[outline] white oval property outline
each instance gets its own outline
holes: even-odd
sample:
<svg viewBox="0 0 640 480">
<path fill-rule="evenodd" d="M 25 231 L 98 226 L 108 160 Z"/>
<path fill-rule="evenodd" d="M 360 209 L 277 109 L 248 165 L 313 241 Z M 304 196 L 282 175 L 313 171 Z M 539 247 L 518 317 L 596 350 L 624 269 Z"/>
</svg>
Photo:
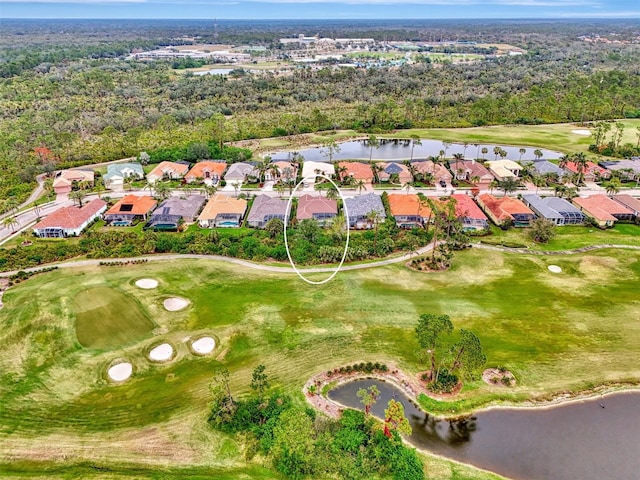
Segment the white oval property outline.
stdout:
<svg viewBox="0 0 640 480">
<path fill-rule="evenodd" d="M 304 281 L 313 285 L 320 285 L 331 281 L 337 274 L 343 265 L 347 255 L 350 235 L 349 217 L 345 199 L 337 184 L 330 178 L 323 174 L 319 173 L 313 176 L 303 177 L 292 191 L 288 200 L 284 224 L 284 232 L 285 248 L 290 264 L 298 276 Z M 345 219 L 347 230 L 347 236 L 344 250 L 341 261 L 336 269 L 327 279 L 320 281 L 313 281 L 308 279 L 298 270 L 293 261 L 289 250 L 287 234 L 287 226 L 291 210 L 293 196 L 303 182 L 308 179 L 314 179 L 317 177 L 321 177 L 330 181 L 333 186 L 335 187 L 343 202 L 343 207 L 345 215 Z"/>
</svg>

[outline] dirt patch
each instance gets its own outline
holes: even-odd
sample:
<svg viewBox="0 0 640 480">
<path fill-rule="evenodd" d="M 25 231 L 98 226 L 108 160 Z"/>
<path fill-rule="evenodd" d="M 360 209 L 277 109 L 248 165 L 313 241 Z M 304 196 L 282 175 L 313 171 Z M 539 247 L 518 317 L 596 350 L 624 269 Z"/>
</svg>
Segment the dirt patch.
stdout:
<svg viewBox="0 0 640 480">
<path fill-rule="evenodd" d="M 159 282 L 158 281 L 154 279 L 144 278 L 145 279 L 140 279 L 135 282 L 136 286 L 142 289 L 153 289 L 157 288 Z"/>
<path fill-rule="evenodd" d="M 171 297 L 163 300 L 163 305 L 166 310 L 172 312 L 179 311 L 187 307 L 190 303 L 190 301 L 186 299 L 178 297 Z"/>
<path fill-rule="evenodd" d="M 516 380 L 514 375 L 508 370 L 504 369 L 492 368 L 488 368 L 483 371 L 482 378 L 484 382 L 492 386 L 505 387 L 512 387 L 516 385 Z"/>
</svg>

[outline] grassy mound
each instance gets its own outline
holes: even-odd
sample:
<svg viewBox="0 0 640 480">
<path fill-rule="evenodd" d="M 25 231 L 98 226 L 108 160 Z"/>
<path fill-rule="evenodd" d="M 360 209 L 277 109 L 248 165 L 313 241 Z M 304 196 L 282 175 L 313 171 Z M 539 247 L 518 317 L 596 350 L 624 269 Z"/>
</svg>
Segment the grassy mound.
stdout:
<svg viewBox="0 0 640 480">
<path fill-rule="evenodd" d="M 100 349 L 114 348 L 137 342 L 147 337 L 154 327 L 154 323 L 146 315 L 133 298 L 112 288 L 106 287 L 96 287 L 79 292 L 74 299 L 74 310 L 76 318 L 76 335 L 79 343 L 85 347 Z"/>
</svg>

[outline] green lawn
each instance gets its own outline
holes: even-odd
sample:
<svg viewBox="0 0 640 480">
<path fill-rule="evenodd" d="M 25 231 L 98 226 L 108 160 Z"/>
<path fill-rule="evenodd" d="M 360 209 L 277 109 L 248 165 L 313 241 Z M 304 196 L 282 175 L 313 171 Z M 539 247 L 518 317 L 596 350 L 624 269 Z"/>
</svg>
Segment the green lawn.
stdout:
<svg viewBox="0 0 640 480">
<path fill-rule="evenodd" d="M 419 313 L 449 313 L 456 327 L 475 330 L 485 348 L 489 366 L 505 366 L 515 374 L 519 385 L 509 391 L 479 383 L 466 384 L 457 402 L 428 402 L 429 409 L 441 413 L 481 406 L 491 402 L 516 401 L 615 382 L 640 380 L 640 300 L 637 287 L 640 282 L 640 251 L 603 250 L 580 255 L 529 256 L 474 249 L 457 253 L 451 271 L 436 273 L 413 272 L 400 265 L 339 273 L 333 282 L 320 286 L 306 285 L 294 275 L 275 274 L 207 260 L 182 260 L 113 267 L 87 267 L 57 270 L 34 277 L 6 291 L 0 317 L 0 451 L 13 453 L 12 461 L 40 461 L 59 468 L 64 453 L 71 477 L 79 464 L 105 465 L 117 478 L 119 465 L 149 468 L 237 469 L 252 478 L 254 465 L 243 462 L 242 442 L 207 428 L 209 385 L 213 370 L 223 364 L 232 372 L 231 387 L 236 394 L 247 392 L 252 370 L 263 362 L 273 383 L 302 402 L 301 386 L 313 374 L 360 361 L 393 362 L 413 375 L 426 368 L 418 362 L 414 330 Z M 155 321 L 154 335 L 126 341 L 116 348 L 103 350 L 81 348 L 75 339 L 74 300 L 89 289 L 94 300 L 104 291 L 120 293 Z M 430 478 L 492 478 L 485 473 L 428 455 L 424 456 Z M 123 358 L 134 364 L 134 376 L 116 387 L 105 380 L 104 370 L 115 360 Z M 189 351 L 188 338 L 207 333 L 216 337 L 218 346 L 212 357 L 194 357 Z M 146 358 L 147 349 L 163 340 L 174 345 L 176 358 L 167 364 L 151 364 Z M 162 299 L 174 295 L 190 299 L 192 307 L 172 314 L 162 308 Z M 144 276 L 160 280 L 156 290 L 140 290 L 132 282 Z M 551 264 L 562 266 L 562 274 L 552 274 L 546 267 Z M 0 471 L 10 458 L 0 453 Z M 130 310 L 119 300 L 115 301 L 122 312 Z M 327 274 L 308 274 L 323 279 Z"/>
<path fill-rule="evenodd" d="M 137 342 L 148 337 L 154 327 L 154 323 L 141 309 L 137 302 L 131 297 L 115 289 L 107 287 L 95 287 L 79 292 L 75 297 L 73 303 L 76 322 L 75 323 L 76 333 L 79 343 L 84 347 L 100 349 L 115 348 Z"/>
</svg>

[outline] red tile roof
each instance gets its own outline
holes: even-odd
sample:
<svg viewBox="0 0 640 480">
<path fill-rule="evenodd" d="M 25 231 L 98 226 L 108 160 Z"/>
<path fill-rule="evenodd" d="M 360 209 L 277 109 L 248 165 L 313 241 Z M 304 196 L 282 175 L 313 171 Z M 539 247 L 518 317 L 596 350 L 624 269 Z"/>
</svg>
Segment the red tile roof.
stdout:
<svg viewBox="0 0 640 480">
<path fill-rule="evenodd" d="M 596 173 L 601 174 L 605 173 L 606 169 L 603 168 L 596 164 L 592 162 L 587 162 L 585 167 L 584 173 L 590 172 L 596 174 Z M 571 161 L 566 164 L 565 168 L 569 170 L 574 173 L 578 173 L 577 163 Z"/>
<path fill-rule="evenodd" d="M 488 220 L 486 215 L 482 211 L 476 203 L 468 195 L 462 194 L 454 194 L 450 197 L 456 200 L 455 208 L 456 216 L 459 217 L 465 217 L 469 218 L 476 219 Z"/>
<path fill-rule="evenodd" d="M 366 182 L 371 182 L 373 178 L 373 172 L 370 164 L 366 163 L 358 162 L 339 162 L 339 166 L 347 168 L 346 175 L 350 176 L 357 180 L 363 180 Z"/>
<path fill-rule="evenodd" d="M 52 228 L 57 227 L 67 229 L 76 229 L 80 227 L 102 209 L 106 206 L 106 202 L 100 199 L 95 199 L 81 207 L 72 206 L 60 208 L 35 225 L 34 229 Z"/>
<path fill-rule="evenodd" d="M 107 215 L 125 214 L 140 215 L 144 215 L 150 212 L 157 204 L 156 200 L 148 196 L 139 196 L 131 194 L 124 197 L 106 212 Z M 122 205 L 131 205 L 131 208 L 122 209 Z"/>
<path fill-rule="evenodd" d="M 598 194 L 587 197 L 577 197 L 573 199 L 574 204 L 575 204 L 582 208 L 587 212 L 591 214 L 596 218 L 602 220 L 618 220 L 612 215 L 633 215 L 633 212 L 626 207 L 602 194 Z"/>
<path fill-rule="evenodd" d="M 389 194 L 388 197 L 389 204 L 392 215 L 397 216 L 415 216 L 417 215 L 423 218 L 427 218 L 431 215 L 431 211 L 426 202 L 421 202 L 417 194 Z"/>
<path fill-rule="evenodd" d="M 494 197 L 492 194 L 480 194 L 478 198 L 479 202 L 489 209 L 498 220 L 503 221 L 512 218 L 512 215 L 519 214 L 531 215 L 534 216 L 534 212 L 530 209 L 520 200 L 510 197 Z"/>
<path fill-rule="evenodd" d="M 221 177 L 227 168 L 227 164 L 225 162 L 221 162 L 209 161 L 206 160 L 196 163 L 186 175 L 187 178 L 205 178 L 205 172 L 209 172 L 213 176 Z"/>
</svg>

